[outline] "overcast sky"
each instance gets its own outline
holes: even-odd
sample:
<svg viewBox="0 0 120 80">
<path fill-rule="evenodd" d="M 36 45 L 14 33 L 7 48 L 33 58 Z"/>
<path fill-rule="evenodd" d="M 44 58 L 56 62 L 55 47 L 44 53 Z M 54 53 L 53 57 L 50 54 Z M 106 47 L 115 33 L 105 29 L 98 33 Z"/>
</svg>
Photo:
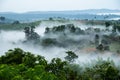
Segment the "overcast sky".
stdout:
<svg viewBox="0 0 120 80">
<path fill-rule="evenodd" d="M 102 8 L 109 9 L 120 9 L 120 0 L 0 0 L 0 12 L 20 12 L 35 11 L 56 11 L 71 10 L 76 10 L 91 9 L 104 9 Z"/>
</svg>

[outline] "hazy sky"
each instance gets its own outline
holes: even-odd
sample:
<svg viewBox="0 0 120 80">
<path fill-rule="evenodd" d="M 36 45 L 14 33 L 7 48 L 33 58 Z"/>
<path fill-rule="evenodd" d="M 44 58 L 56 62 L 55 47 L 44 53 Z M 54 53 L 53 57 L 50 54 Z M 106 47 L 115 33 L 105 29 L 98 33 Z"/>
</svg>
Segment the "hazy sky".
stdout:
<svg viewBox="0 0 120 80">
<path fill-rule="evenodd" d="M 120 9 L 120 0 L 0 0 L 0 12 L 7 12 L 5 11 L 9 12 L 7 11 L 14 12 L 20 12 L 35 11 L 54 11 L 69 10 L 76 10 L 91 9 L 100 9 L 104 8 L 109 9 Z"/>
</svg>

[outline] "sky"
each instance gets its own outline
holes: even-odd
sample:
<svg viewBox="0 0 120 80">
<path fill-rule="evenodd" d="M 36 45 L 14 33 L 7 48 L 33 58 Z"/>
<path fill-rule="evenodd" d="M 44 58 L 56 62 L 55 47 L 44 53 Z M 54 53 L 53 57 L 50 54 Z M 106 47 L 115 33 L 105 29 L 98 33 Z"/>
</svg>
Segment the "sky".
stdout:
<svg viewBox="0 0 120 80">
<path fill-rule="evenodd" d="M 18 12 L 23 13 L 21 12 L 36 11 L 58 11 L 73 10 L 77 10 L 92 9 L 119 9 L 120 11 L 120 0 L 0 0 L 0 12 Z"/>
</svg>

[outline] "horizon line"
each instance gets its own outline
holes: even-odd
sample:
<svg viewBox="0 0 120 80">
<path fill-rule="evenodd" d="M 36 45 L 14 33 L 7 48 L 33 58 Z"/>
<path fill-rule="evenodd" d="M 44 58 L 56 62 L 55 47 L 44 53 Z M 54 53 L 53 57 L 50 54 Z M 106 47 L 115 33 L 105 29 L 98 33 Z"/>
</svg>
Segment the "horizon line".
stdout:
<svg viewBox="0 0 120 80">
<path fill-rule="evenodd" d="M 23 13 L 38 12 L 58 12 L 67 11 L 65 12 L 70 11 L 83 11 L 87 10 L 85 11 L 90 10 L 116 10 L 120 11 L 120 9 L 112 9 L 102 8 L 100 9 L 87 9 L 75 10 L 50 10 L 52 11 L 48 10 L 39 10 L 33 11 L 35 10 L 31 11 L 19 11 L 21 12 L 17 11 L 1 11 L 0 13 L 19 13 L 17 14 L 21 13 L 20 14 Z"/>
</svg>

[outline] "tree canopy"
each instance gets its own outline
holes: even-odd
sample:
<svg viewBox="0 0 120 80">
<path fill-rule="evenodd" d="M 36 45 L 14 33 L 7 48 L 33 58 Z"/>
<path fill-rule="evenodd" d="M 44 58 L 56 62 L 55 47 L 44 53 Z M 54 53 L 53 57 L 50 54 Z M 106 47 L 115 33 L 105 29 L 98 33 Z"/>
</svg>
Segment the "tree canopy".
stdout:
<svg viewBox="0 0 120 80">
<path fill-rule="evenodd" d="M 95 64 L 90 67 L 84 66 L 84 70 L 83 68 L 81 68 L 80 64 L 71 63 L 71 60 L 73 63 L 74 59 L 78 58 L 78 57 L 74 52 L 70 51 L 66 52 L 68 55 L 64 58 L 69 61 L 68 62 L 64 61 L 59 58 L 54 58 L 50 61 L 52 62 L 47 62 L 43 56 L 39 55 L 35 55 L 29 52 L 26 52 L 19 48 L 15 48 L 14 50 L 8 50 L 4 55 L 0 56 L 0 80 L 119 80 L 120 78 L 120 74 L 119 76 L 120 71 L 114 64 L 112 61 L 108 60 L 106 60 L 98 59 Z"/>
</svg>

